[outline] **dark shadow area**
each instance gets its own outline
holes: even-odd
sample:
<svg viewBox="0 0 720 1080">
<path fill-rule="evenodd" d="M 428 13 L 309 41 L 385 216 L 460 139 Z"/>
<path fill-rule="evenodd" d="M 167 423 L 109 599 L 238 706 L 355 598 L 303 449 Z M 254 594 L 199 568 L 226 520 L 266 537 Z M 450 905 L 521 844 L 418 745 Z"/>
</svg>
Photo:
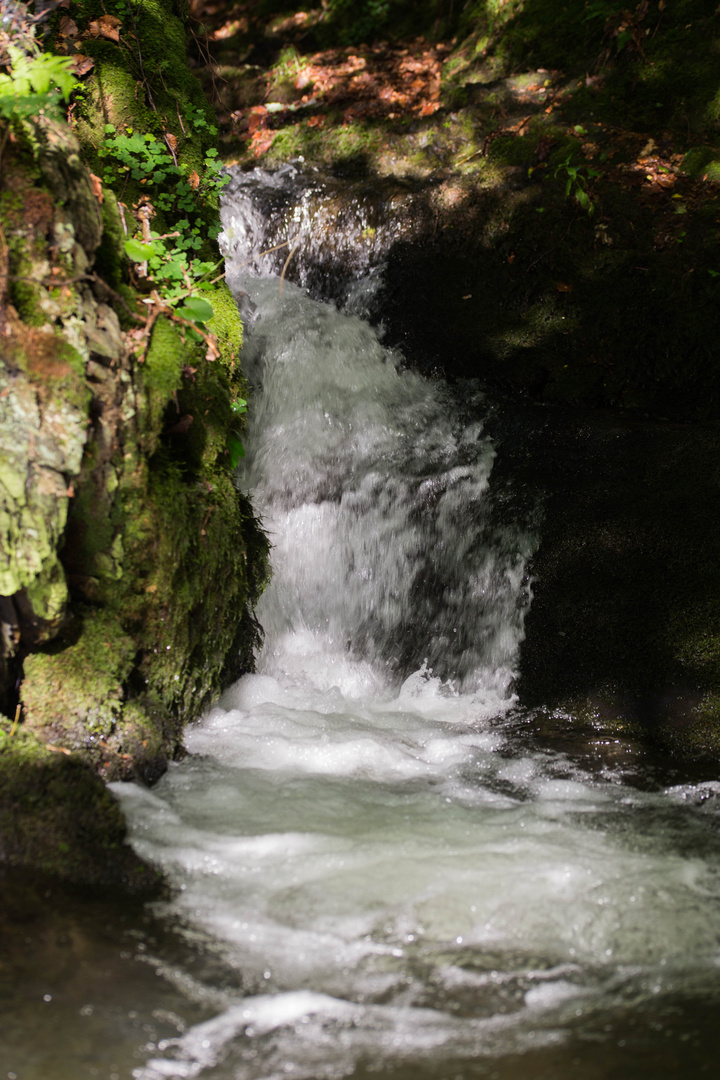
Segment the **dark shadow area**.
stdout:
<svg viewBox="0 0 720 1080">
<path fill-rule="evenodd" d="M 576 703 L 588 707 L 601 722 L 623 717 L 638 724 L 649 736 L 671 741 L 697 720 L 696 710 L 704 694 L 720 691 L 720 667 L 716 637 L 720 616 L 720 566 L 717 558 L 720 523 L 719 426 L 633 420 L 617 414 L 555 410 L 541 418 L 533 408 L 522 413 L 522 428 L 509 439 L 500 426 L 495 481 L 531 487 L 542 493 L 543 508 L 539 546 L 531 565 L 533 601 L 526 623 L 518 688 L 523 704 L 550 708 Z"/>
<path fill-rule="evenodd" d="M 576 108 L 586 116 L 594 110 L 596 117 L 639 130 L 673 129 L 687 137 L 700 136 L 704 142 L 710 127 L 717 137 L 719 81 L 715 54 L 720 28 L 717 5 L 710 0 L 679 0 L 672 4 L 628 3 L 624 0 L 598 0 L 570 5 L 561 0 L 526 0 L 503 27 L 496 22 L 488 50 L 510 68 L 544 67 L 561 69 L 567 76 L 579 76 L 584 83 L 575 99 Z M 463 12 L 460 22 L 461 33 L 470 33 L 488 17 L 488 4 L 474 4 Z"/>
<path fill-rule="evenodd" d="M 121 890 L 71 887 L 41 873 L 31 874 L 2 865 L 0 869 L 0 1003 L 3 1014 L 2 1058 L 3 1068 L 26 1080 L 119 1075 L 128 1078 L 159 1041 L 177 1038 L 184 1028 L 213 1016 L 212 1006 L 204 1005 L 160 973 L 181 969 L 193 978 L 232 993 L 244 992 L 237 973 L 195 937 L 191 945 L 180 928 L 153 914 L 145 896 L 135 897 Z M 158 886 L 154 898 L 163 898 L 167 892 Z"/>
</svg>

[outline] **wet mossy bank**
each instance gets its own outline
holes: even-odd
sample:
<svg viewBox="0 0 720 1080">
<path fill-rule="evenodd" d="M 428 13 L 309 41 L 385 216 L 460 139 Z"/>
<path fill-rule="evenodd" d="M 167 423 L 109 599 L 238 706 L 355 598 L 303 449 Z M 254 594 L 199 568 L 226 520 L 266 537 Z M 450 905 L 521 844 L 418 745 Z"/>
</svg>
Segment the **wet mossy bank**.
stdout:
<svg viewBox="0 0 720 1080">
<path fill-rule="evenodd" d="M 267 541 L 247 499 L 237 491 L 232 480 L 247 389 L 241 367 L 242 324 L 232 297 L 219 276 L 222 266 L 203 276 L 185 262 L 205 322 L 194 324 L 182 301 L 163 300 L 162 286 L 141 274 L 124 247 L 147 219 L 155 235 L 174 231 L 198 239 L 190 254 L 211 266 L 219 257 L 212 235 L 217 205 L 204 167 L 213 144 L 212 116 L 185 62 L 185 29 L 169 2 L 133 4 L 134 29 L 125 27 L 126 5 L 118 5 L 119 41 L 82 32 L 115 9 L 112 5 L 79 5 L 73 12 L 78 39 L 94 63 L 75 111 L 75 128 L 39 115 L 6 141 L 0 183 L 0 609 L 2 628 L 0 656 L 0 860 L 72 880 L 146 888 L 154 879 L 123 845 L 124 825 L 102 781 L 137 776 L 151 782 L 181 750 L 183 729 L 227 683 L 249 667 L 259 631 L 251 612 L 268 576 Z M 184 171 L 165 200 L 161 186 L 102 156 L 111 124 L 156 146 L 159 135 Z M 139 71 L 130 33 L 141 34 L 147 70 Z M 62 52 L 57 19 L 45 32 Z"/>
</svg>

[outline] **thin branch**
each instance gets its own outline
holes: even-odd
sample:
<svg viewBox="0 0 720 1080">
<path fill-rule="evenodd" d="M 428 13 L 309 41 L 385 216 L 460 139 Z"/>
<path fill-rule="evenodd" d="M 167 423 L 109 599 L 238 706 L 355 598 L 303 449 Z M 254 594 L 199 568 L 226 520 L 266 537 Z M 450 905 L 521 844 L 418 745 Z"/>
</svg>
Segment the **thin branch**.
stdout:
<svg viewBox="0 0 720 1080">
<path fill-rule="evenodd" d="M 300 243 L 300 237 L 298 237 L 288 255 L 282 270 L 280 279 L 279 294 L 280 298 L 282 297 L 285 274 L 292 258 Z"/>
<path fill-rule="evenodd" d="M 287 240 L 267 250 L 260 253 L 258 257 L 264 256 L 279 250 L 287 246 L 291 242 Z"/>
<path fill-rule="evenodd" d="M 4 232 L 0 223 L 0 308 L 4 303 L 7 285 L 9 278 L 8 272 L 9 262 L 9 250 Z"/>
</svg>

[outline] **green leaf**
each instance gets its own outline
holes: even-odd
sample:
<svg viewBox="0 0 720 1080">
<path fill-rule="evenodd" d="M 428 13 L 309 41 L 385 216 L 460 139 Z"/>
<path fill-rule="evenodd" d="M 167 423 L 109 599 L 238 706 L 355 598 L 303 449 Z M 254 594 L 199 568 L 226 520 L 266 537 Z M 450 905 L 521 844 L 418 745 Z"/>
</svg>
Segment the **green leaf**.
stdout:
<svg viewBox="0 0 720 1080">
<path fill-rule="evenodd" d="M 198 296 L 190 296 L 185 300 L 184 305 L 179 311 L 182 316 L 196 322 L 206 323 L 212 318 L 214 313 L 211 304 L 206 300 Z"/>
<path fill-rule="evenodd" d="M 163 276 L 170 279 L 179 280 L 183 279 L 183 272 L 184 266 L 178 260 L 172 260 L 162 265 Z"/>
<path fill-rule="evenodd" d="M 619 54 L 632 38 L 632 34 L 630 30 L 619 31 L 617 38 L 617 51 Z"/>
<path fill-rule="evenodd" d="M 144 244 L 137 240 L 133 239 L 125 240 L 124 247 L 127 255 L 133 262 L 143 262 L 148 260 L 151 256 L 155 254 L 155 250 L 152 244 Z"/>
<path fill-rule="evenodd" d="M 230 456 L 230 466 L 233 471 L 239 463 L 245 456 L 245 450 L 241 440 L 237 434 L 233 430 L 228 437 L 228 448 Z"/>
</svg>

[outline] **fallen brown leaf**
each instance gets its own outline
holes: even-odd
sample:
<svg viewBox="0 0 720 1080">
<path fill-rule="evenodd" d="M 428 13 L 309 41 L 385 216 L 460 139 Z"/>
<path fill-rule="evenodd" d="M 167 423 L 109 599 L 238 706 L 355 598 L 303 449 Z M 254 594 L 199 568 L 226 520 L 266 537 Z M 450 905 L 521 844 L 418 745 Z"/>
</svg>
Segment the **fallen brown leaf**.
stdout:
<svg viewBox="0 0 720 1080">
<path fill-rule="evenodd" d="M 80 54 L 76 54 L 72 59 L 73 71 L 76 76 L 79 77 L 86 75 L 94 68 L 95 62 L 93 58 L 89 57 L 85 57 Z"/>
<path fill-rule="evenodd" d="M 73 19 L 66 15 L 61 18 L 58 25 L 58 34 L 63 38 L 78 36 L 78 28 Z"/>
<path fill-rule="evenodd" d="M 90 172 L 90 176 L 93 188 L 93 193 L 101 205 L 104 201 L 104 197 L 102 189 L 102 180 L 96 175 Z"/>
<path fill-rule="evenodd" d="M 110 15 L 103 15 L 88 24 L 88 32 L 90 36 L 103 38 L 119 44 L 120 36 L 119 29 L 121 25 L 121 20 L 114 16 Z"/>
</svg>

